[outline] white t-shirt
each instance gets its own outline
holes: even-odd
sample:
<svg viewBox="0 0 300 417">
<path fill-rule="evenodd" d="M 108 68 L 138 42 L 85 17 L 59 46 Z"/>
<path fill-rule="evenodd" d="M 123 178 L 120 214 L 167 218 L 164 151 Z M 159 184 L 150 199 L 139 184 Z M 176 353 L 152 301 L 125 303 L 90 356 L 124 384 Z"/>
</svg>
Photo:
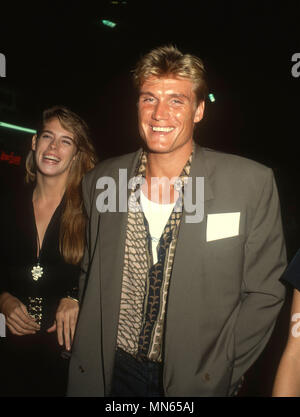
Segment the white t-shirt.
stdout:
<svg viewBox="0 0 300 417">
<path fill-rule="evenodd" d="M 149 230 L 151 238 L 152 244 L 152 249 L 153 259 L 154 265 L 157 261 L 157 247 L 165 226 L 175 205 L 175 202 L 170 204 L 161 204 L 153 202 L 146 197 L 141 190 L 140 196 L 140 200 L 142 208 L 149 225 Z"/>
</svg>

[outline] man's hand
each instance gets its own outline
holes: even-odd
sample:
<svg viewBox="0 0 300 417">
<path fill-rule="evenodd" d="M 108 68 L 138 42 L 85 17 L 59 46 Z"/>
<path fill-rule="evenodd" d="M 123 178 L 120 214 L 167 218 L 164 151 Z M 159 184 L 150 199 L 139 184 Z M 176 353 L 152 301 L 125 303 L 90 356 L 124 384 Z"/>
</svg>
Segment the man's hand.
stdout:
<svg viewBox="0 0 300 417">
<path fill-rule="evenodd" d="M 40 331 L 40 326 L 36 322 L 28 313 L 26 306 L 17 298 L 6 292 L 0 295 L 0 310 L 5 316 L 6 320 L 6 324 L 12 334 L 20 336 L 31 334 L 35 334 L 39 329 Z"/>
<path fill-rule="evenodd" d="M 79 309 L 79 303 L 73 299 L 67 298 L 62 298 L 57 309 L 56 314 L 56 318 L 55 322 L 46 332 L 53 332 L 57 329 L 58 343 L 62 346 L 65 340 L 65 346 L 67 350 L 70 350 L 74 335 L 76 326 Z"/>
</svg>

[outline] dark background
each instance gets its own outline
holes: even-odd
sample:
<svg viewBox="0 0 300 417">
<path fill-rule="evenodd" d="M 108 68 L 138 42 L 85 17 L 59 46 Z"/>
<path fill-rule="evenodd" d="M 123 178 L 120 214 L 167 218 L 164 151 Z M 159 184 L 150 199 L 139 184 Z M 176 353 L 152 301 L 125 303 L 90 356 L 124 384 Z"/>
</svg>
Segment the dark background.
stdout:
<svg viewBox="0 0 300 417">
<path fill-rule="evenodd" d="M 89 124 L 100 160 L 136 150 L 139 145 L 136 114 L 135 96 L 130 73 L 139 57 L 154 47 L 169 43 L 174 44 L 184 52 L 196 54 L 203 59 L 207 70 L 210 92 L 214 93 L 216 102 L 206 102 L 206 114 L 197 131 L 196 140 L 202 145 L 254 159 L 274 169 L 280 195 L 283 221 L 289 261 L 297 251 L 300 216 L 299 203 L 299 173 L 298 162 L 300 79 L 292 76 L 292 55 L 300 51 L 299 19 L 300 9 L 298 2 L 276 1 L 158 1 L 114 1 L 104 0 L 96 2 L 41 2 L 33 7 L 29 2 L 11 2 L 0 7 L 0 52 L 6 56 L 6 78 L 0 78 L 0 120 L 35 129 L 43 109 L 56 104 L 66 105 L 83 117 Z M 264 352 L 246 376 L 245 385 L 240 395 L 249 396 L 270 396 L 275 372 L 287 338 L 291 292 L 289 288 L 287 299 L 270 342 Z M 24 157 L 29 149 L 31 135 L 10 130 L 0 127 L 0 152 L 23 156 L 20 167 L 0 159 L 1 202 L 5 204 L 6 193 L 13 191 L 16 183 L 24 174 Z M 114 29 L 104 26 L 100 19 L 108 19 L 118 24 Z"/>
</svg>

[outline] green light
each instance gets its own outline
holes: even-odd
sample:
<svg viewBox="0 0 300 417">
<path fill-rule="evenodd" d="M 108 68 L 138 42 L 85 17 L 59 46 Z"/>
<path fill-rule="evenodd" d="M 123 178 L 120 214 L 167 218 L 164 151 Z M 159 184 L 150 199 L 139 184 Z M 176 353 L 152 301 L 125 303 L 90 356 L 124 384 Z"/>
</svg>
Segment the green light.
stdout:
<svg viewBox="0 0 300 417">
<path fill-rule="evenodd" d="M 210 93 L 208 96 L 211 102 L 215 102 L 215 99 L 214 94 Z"/>
<path fill-rule="evenodd" d="M 113 22 L 108 20 L 101 20 L 102 23 L 106 26 L 111 27 L 109 28 L 114 28 L 116 25 L 117 24 Z"/>
<path fill-rule="evenodd" d="M 0 127 L 2 127 L 16 130 L 29 133 L 36 133 L 36 130 L 31 129 L 22 127 L 20 126 L 15 125 L 3 122 L 0 121 Z"/>
</svg>

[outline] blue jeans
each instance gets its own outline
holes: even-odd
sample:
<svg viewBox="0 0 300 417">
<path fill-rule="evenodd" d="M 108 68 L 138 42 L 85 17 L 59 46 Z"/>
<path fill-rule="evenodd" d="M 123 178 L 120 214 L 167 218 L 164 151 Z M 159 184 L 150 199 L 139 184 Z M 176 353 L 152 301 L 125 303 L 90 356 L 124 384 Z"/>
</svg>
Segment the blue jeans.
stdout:
<svg viewBox="0 0 300 417">
<path fill-rule="evenodd" d="M 117 349 L 115 356 L 115 361 L 112 385 L 111 396 L 116 397 L 164 397 L 162 377 L 162 365 L 151 361 L 140 361 L 136 359 L 131 355 L 121 349 Z"/>
</svg>

